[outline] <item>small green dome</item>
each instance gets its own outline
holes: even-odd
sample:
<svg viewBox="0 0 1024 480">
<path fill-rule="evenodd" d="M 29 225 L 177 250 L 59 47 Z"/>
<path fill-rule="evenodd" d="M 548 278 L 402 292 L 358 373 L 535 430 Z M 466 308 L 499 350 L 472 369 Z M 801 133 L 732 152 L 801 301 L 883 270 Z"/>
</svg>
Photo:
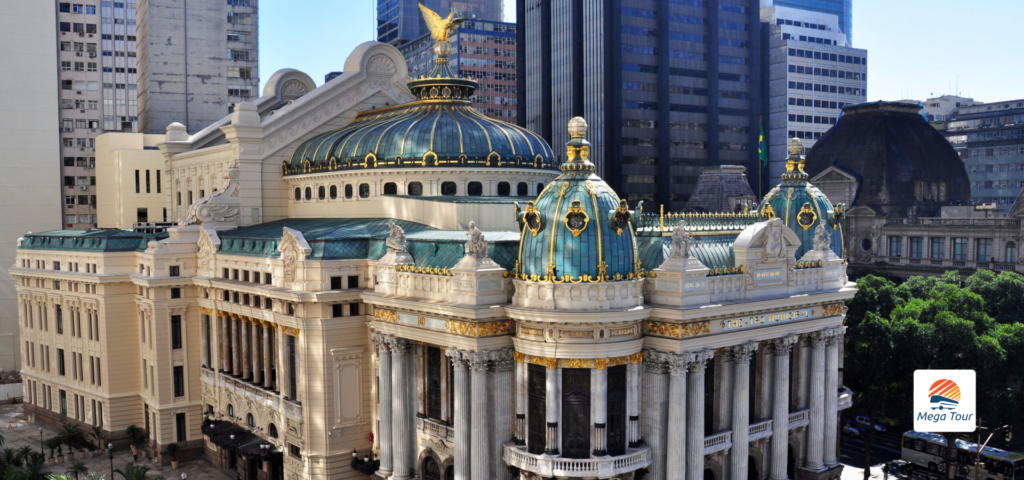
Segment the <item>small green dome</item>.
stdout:
<svg viewBox="0 0 1024 480">
<path fill-rule="evenodd" d="M 797 261 L 808 251 L 814 248 L 815 231 L 819 224 L 824 224 L 831 237 L 831 249 L 837 255 L 845 258 L 841 221 L 846 209 L 842 203 L 834 207 L 828 199 L 819 189 L 808 182 L 809 175 L 804 172 L 803 146 L 799 139 L 791 138 L 788 143 L 789 155 L 787 159 L 786 172 L 782 176 L 782 182 L 767 193 L 758 207 L 758 211 L 765 217 L 782 219 L 785 224 L 797 234 L 801 241 L 801 246 L 796 252 Z"/>
<path fill-rule="evenodd" d="M 568 123 L 571 140 L 566 144 L 568 161 L 560 166 L 561 174 L 543 190 L 535 202 L 528 202 L 525 211 L 520 211 L 517 204 L 517 216 L 522 230 L 519 259 L 514 274 L 518 280 L 565 282 L 626 280 L 638 277 L 639 267 L 636 257 L 635 239 L 629 211 L 624 200 L 620 200 L 616 194 L 595 172 L 595 167 L 589 160 L 589 144 L 584 138 L 587 126 L 583 118 L 575 117 Z"/>
<path fill-rule="evenodd" d="M 285 176 L 338 170 L 423 167 L 428 168 L 471 167 L 553 169 L 553 154 L 549 145 L 540 136 L 522 127 L 487 117 L 472 107 L 471 98 L 478 84 L 474 79 L 457 77 L 448 64 L 449 42 L 438 42 L 435 49 L 439 54 L 434 70 L 427 76 L 409 80 L 409 86 L 418 100 L 405 104 L 379 108 L 359 113 L 354 122 L 342 129 L 317 135 L 299 145 L 288 160 L 281 165 Z"/>
</svg>

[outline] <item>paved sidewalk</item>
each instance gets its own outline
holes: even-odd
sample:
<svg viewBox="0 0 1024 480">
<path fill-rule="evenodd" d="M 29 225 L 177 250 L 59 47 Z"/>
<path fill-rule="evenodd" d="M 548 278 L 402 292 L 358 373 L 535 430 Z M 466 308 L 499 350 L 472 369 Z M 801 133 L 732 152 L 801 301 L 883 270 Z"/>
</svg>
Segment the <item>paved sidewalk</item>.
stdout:
<svg viewBox="0 0 1024 480">
<path fill-rule="evenodd" d="M 22 404 L 0 406 L 0 432 L 5 438 L 3 448 L 19 448 L 28 444 L 38 451 L 40 444 L 40 425 L 26 422 L 22 413 Z M 171 480 L 180 479 L 182 473 L 187 473 L 187 480 L 236 480 L 204 460 L 196 460 L 180 463 L 177 470 L 172 469 L 170 465 L 160 466 L 154 461 L 149 461 L 140 453 L 138 464 L 149 467 L 148 477 L 155 479 L 161 477 Z M 89 456 L 81 461 L 89 468 L 89 472 L 109 477 L 111 473 L 111 462 L 107 454 L 94 457 Z M 122 469 L 126 463 L 132 462 L 131 450 L 123 449 L 122 451 L 114 450 L 113 469 Z M 51 473 L 63 474 L 70 465 L 72 460 L 65 459 L 65 463 L 48 466 Z M 58 433 L 43 426 L 43 439 L 48 438 Z M 121 475 L 115 473 L 115 479 L 123 479 Z M 86 433 L 91 433 L 91 429 L 86 429 Z M 49 457 L 49 451 L 44 453 Z"/>
<path fill-rule="evenodd" d="M 849 465 L 845 465 L 842 473 L 841 480 L 863 480 L 863 475 L 864 469 L 862 468 Z M 884 480 L 884 474 L 882 470 L 882 464 L 880 463 L 870 468 L 870 478 L 873 480 Z M 894 476 L 890 476 L 889 480 L 900 480 Z"/>
</svg>

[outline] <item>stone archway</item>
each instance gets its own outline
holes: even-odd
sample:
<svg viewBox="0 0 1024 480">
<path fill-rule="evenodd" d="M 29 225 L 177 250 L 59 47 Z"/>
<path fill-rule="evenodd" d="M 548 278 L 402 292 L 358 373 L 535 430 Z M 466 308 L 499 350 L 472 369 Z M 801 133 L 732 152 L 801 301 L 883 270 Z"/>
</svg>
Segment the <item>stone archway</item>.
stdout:
<svg viewBox="0 0 1024 480">
<path fill-rule="evenodd" d="M 442 472 L 440 467 L 436 461 L 431 457 L 427 457 L 423 463 L 422 472 L 422 480 L 442 480 Z"/>
<path fill-rule="evenodd" d="M 752 456 L 748 456 L 748 476 L 747 480 L 760 480 L 760 471 L 757 460 Z"/>
</svg>

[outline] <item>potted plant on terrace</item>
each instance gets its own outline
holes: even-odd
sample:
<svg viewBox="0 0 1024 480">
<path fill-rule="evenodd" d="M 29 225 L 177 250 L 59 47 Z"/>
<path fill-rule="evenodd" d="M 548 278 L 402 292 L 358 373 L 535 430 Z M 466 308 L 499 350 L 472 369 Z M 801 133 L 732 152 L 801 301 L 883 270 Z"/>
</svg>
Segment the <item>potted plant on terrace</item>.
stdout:
<svg viewBox="0 0 1024 480">
<path fill-rule="evenodd" d="M 55 451 L 60 450 L 63 443 L 63 439 L 58 436 L 54 436 L 47 439 L 44 443 L 45 447 L 49 449 L 50 453 L 49 461 L 50 465 L 56 464 Z"/>
<path fill-rule="evenodd" d="M 171 463 L 172 469 L 178 469 L 178 455 L 180 448 L 177 443 L 171 443 L 165 446 L 165 453 L 169 455 L 171 459 Z"/>
</svg>

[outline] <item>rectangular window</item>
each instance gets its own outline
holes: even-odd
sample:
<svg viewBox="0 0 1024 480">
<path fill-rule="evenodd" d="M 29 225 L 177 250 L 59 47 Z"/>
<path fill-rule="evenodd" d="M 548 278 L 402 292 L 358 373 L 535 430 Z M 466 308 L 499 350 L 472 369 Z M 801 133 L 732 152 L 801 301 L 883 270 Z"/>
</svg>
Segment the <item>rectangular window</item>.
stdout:
<svg viewBox="0 0 1024 480">
<path fill-rule="evenodd" d="M 182 347 L 181 317 L 180 315 L 171 315 L 171 335 L 172 349 L 181 349 Z"/>
<path fill-rule="evenodd" d="M 223 268 L 222 273 L 223 271 L 223 278 L 225 279 L 229 279 L 229 269 L 227 268 Z"/>
<path fill-rule="evenodd" d="M 178 413 L 175 415 L 176 433 L 176 442 L 182 442 L 186 441 L 187 437 L 187 433 L 186 429 L 187 425 L 186 420 L 186 413 Z"/>
<path fill-rule="evenodd" d="M 347 277 L 347 289 L 359 289 L 359 275 L 351 275 Z"/>
<path fill-rule="evenodd" d="M 147 169 L 145 174 L 146 188 L 146 194 L 151 193 L 150 171 L 150 170 Z"/>
<path fill-rule="evenodd" d="M 335 276 L 330 278 L 330 289 L 333 290 L 338 290 L 342 289 L 342 277 L 338 276 Z"/>
<path fill-rule="evenodd" d="M 175 299 L 181 298 L 181 289 L 179 288 L 171 288 L 170 291 L 170 298 Z"/>
<path fill-rule="evenodd" d="M 60 413 L 63 415 L 67 415 L 67 395 L 65 390 L 59 389 L 59 403 Z"/>
<path fill-rule="evenodd" d="M 64 376 L 65 374 L 65 360 L 64 349 L 57 348 L 57 352 L 58 374 Z"/>
<path fill-rule="evenodd" d="M 136 222 L 143 223 L 148 222 L 148 208 L 137 208 L 137 217 Z"/>
<path fill-rule="evenodd" d="M 264 284 L 268 285 L 272 284 L 272 273 L 268 272 L 264 274 Z"/>
<path fill-rule="evenodd" d="M 240 270 L 238 269 L 233 269 L 232 272 L 232 276 L 233 280 L 240 280 Z"/>
<path fill-rule="evenodd" d="M 261 273 L 257 271 L 255 271 L 251 274 L 253 275 L 253 279 L 252 281 L 257 284 L 261 283 Z"/>
<path fill-rule="evenodd" d="M 246 270 L 247 271 L 242 271 L 243 278 L 242 280 L 246 282 L 249 282 L 250 280 L 250 271 Z"/>
<path fill-rule="evenodd" d="M 183 366 L 174 366 L 173 369 L 174 393 L 174 397 L 183 397 L 185 393 Z"/>
<path fill-rule="evenodd" d="M 902 253 L 902 237 L 889 237 L 889 256 L 894 257 L 900 257 Z"/>
<path fill-rule="evenodd" d="M 923 252 L 923 237 L 909 237 L 909 242 L 910 252 L 909 254 L 910 258 L 915 258 L 919 259 L 922 258 Z"/>
<path fill-rule="evenodd" d="M 344 313 L 344 308 L 345 304 L 332 304 L 332 317 L 336 318 L 345 316 Z"/>
<path fill-rule="evenodd" d="M 170 266 L 169 269 L 169 276 L 174 277 L 176 277 L 180 275 L 180 267 L 178 266 Z"/>
<path fill-rule="evenodd" d="M 293 444 L 288 443 L 289 450 L 289 454 L 294 457 L 297 458 L 301 458 L 301 451 L 299 447 Z"/>
<path fill-rule="evenodd" d="M 945 238 L 937 237 L 932 237 L 930 240 L 930 258 L 933 259 L 940 260 L 945 258 Z"/>
<path fill-rule="evenodd" d="M 297 397 L 297 372 L 296 363 L 297 359 L 296 342 L 296 337 L 291 335 L 287 335 L 287 355 L 289 374 L 289 397 L 293 400 L 299 400 Z"/>
<path fill-rule="evenodd" d="M 63 334 L 63 320 L 62 309 L 61 305 L 56 305 L 54 306 L 57 334 Z"/>
<path fill-rule="evenodd" d="M 992 238 L 978 238 L 976 241 L 976 261 L 983 262 L 993 261 L 992 252 Z"/>
<path fill-rule="evenodd" d="M 953 260 L 967 260 L 968 238 L 962 237 L 953 238 Z"/>
<path fill-rule="evenodd" d="M 161 174 L 160 170 L 156 170 L 155 173 L 156 186 L 156 190 L 158 194 L 161 193 Z"/>
<path fill-rule="evenodd" d="M 135 170 L 135 191 L 137 194 L 140 193 L 140 170 Z"/>
</svg>

